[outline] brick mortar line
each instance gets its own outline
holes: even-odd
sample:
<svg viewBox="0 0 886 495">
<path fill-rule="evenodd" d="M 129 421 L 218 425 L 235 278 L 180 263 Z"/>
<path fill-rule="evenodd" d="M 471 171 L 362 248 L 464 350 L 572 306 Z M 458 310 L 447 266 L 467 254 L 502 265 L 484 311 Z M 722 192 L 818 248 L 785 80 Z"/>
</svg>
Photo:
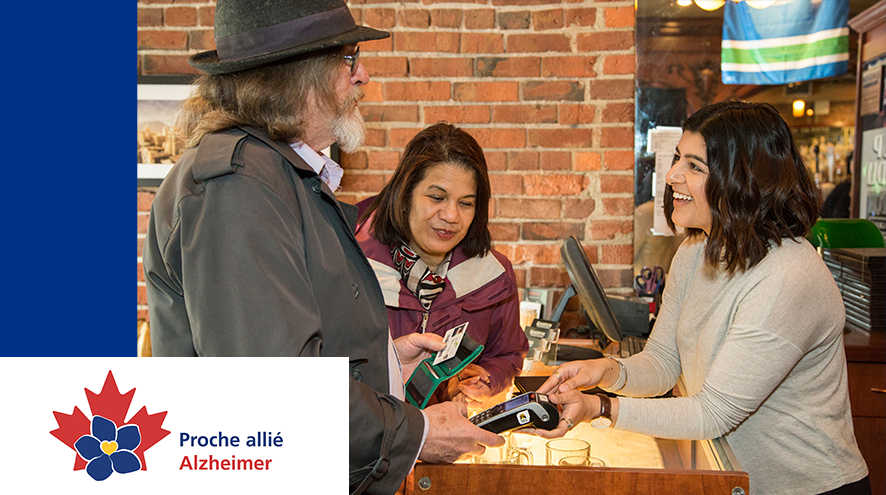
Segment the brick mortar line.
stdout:
<svg viewBox="0 0 886 495">
<path fill-rule="evenodd" d="M 602 129 L 605 122 L 565 123 L 533 122 L 527 122 L 523 123 L 490 121 L 481 123 L 477 122 L 461 122 L 459 127 L 483 129 L 490 128 L 487 126 L 492 126 L 503 129 L 523 128 L 552 130 L 559 129 L 576 129 L 580 128 L 597 129 Z M 388 121 L 388 123 L 417 124 L 421 124 L 430 125 L 430 123 L 423 122 L 403 121 Z M 455 105 L 427 106 L 423 109 L 432 108 L 460 107 L 464 105 Z M 376 124 L 379 122 L 366 122 L 368 129 L 382 129 L 371 124 Z M 535 106 L 530 102 L 513 104 L 513 106 Z M 616 128 L 619 126 L 613 125 L 608 125 L 604 128 Z M 616 123 L 607 123 L 610 124 L 618 124 Z"/>
<path fill-rule="evenodd" d="M 179 50 L 152 50 L 137 50 L 137 56 L 152 55 L 175 56 L 188 56 L 205 51 L 201 49 Z"/>
<path fill-rule="evenodd" d="M 147 4 L 142 2 L 137 2 L 137 9 L 162 9 L 178 7 L 208 7 L 217 5 L 215 2 L 198 2 L 194 2 L 182 3 L 151 3 Z"/>
<path fill-rule="evenodd" d="M 590 151 L 633 151 L 633 147 L 606 148 L 590 147 L 547 147 L 527 146 L 522 148 L 506 147 L 497 148 L 495 147 L 486 147 L 483 151 L 488 151 L 493 150 L 501 152 L 534 150 L 543 151 L 548 151 L 569 150 L 585 152 Z M 373 147 L 364 146 L 362 149 L 371 151 L 396 149 L 399 150 L 406 147 L 398 147 L 392 146 L 371 146 Z M 426 124 L 414 127 L 414 129 L 419 130 L 424 129 L 432 124 Z M 458 123 L 454 123 L 459 127 L 468 130 L 473 129 Z"/>
<path fill-rule="evenodd" d="M 565 175 L 584 176 L 590 174 L 599 174 L 604 173 L 608 175 L 625 176 L 630 176 L 634 173 L 629 170 L 583 170 L 561 169 L 544 170 L 538 169 L 531 169 L 529 170 L 493 170 L 489 171 L 490 174 L 498 176 L 519 175 L 524 175 L 528 172 L 537 171 L 545 173 L 539 175 L 553 175 L 558 174 Z M 365 169 L 344 168 L 345 173 L 353 173 L 361 175 L 378 175 L 391 173 L 395 170 Z"/>
<path fill-rule="evenodd" d="M 380 2 L 369 4 L 354 4 L 348 2 L 350 10 L 371 9 L 376 6 L 393 5 L 405 6 L 403 5 L 433 5 L 435 9 L 437 6 L 458 5 L 464 5 L 466 9 L 472 7 L 471 10 L 476 10 L 487 9 L 490 7 L 497 9 L 519 9 L 515 11 L 520 11 L 538 9 L 554 10 L 550 6 L 561 5 L 577 6 L 575 8 L 602 6 L 619 6 L 623 7 L 630 6 L 634 4 L 633 0 L 609 1 L 603 0 L 585 2 L 569 2 L 563 1 L 529 5 L 495 5 L 491 3 L 461 2 L 456 1 L 450 2 L 442 2 L 430 4 L 412 3 L 408 4 L 393 1 L 387 2 Z M 413 10 L 429 10 L 426 8 L 416 8 Z"/>
<path fill-rule="evenodd" d="M 626 7 L 633 6 L 633 2 L 602 2 L 590 4 L 584 3 L 569 3 L 565 2 L 528 5 L 505 5 L 483 4 L 463 2 L 438 3 L 430 4 L 405 4 L 401 2 L 391 3 L 349 4 L 350 11 L 392 9 L 398 11 L 413 10 L 417 11 L 448 10 L 476 11 L 480 12 L 490 10 L 503 13 L 536 12 L 545 12 L 553 10 L 583 10 L 592 9 L 609 10 Z M 415 5 L 417 7 L 409 7 Z"/>
<path fill-rule="evenodd" d="M 487 102 L 469 101 L 461 102 L 460 106 L 501 106 L 521 104 L 521 103 L 530 104 L 533 102 L 550 102 L 548 106 L 559 105 L 575 105 L 588 104 L 588 101 L 558 100 L 523 100 L 519 101 L 493 101 Z M 362 100 L 358 106 L 377 105 L 381 105 L 387 103 L 400 103 L 401 101 L 408 104 L 408 101 L 404 100 L 370 101 Z M 593 100 L 594 101 L 600 101 L 611 102 L 611 104 L 634 103 L 634 98 L 629 99 Z M 434 100 L 433 103 L 439 103 L 435 105 L 423 105 L 427 107 L 450 106 L 439 100 Z M 367 122 L 368 124 L 377 122 Z M 616 125 L 616 122 L 611 123 Z"/>
<path fill-rule="evenodd" d="M 531 28 L 508 29 L 498 28 L 482 28 L 448 27 L 431 26 L 425 27 L 398 26 L 392 27 L 381 27 L 373 28 L 393 33 L 403 32 L 404 33 L 450 33 L 471 34 L 475 33 L 482 34 L 501 34 L 505 36 L 512 34 L 524 35 L 525 34 L 562 34 L 568 36 L 589 33 L 637 32 L 634 27 L 601 28 L 594 26 L 579 26 L 571 25 L 566 27 L 538 30 Z"/>
<path fill-rule="evenodd" d="M 484 12 L 492 10 L 498 13 L 515 13 L 526 12 L 535 13 L 559 10 L 568 11 L 581 11 L 599 7 L 592 5 L 577 3 L 557 3 L 526 5 L 498 5 L 471 3 L 462 3 L 406 4 L 402 3 L 390 4 L 378 3 L 354 5 L 349 6 L 352 12 L 361 11 L 394 10 L 398 12 L 407 11 L 446 11 L 459 10 L 465 12 Z M 613 7 L 614 1 L 598 4 Z M 410 5 L 419 5 L 424 7 L 410 7 Z M 395 5 L 400 7 L 391 6 L 386 7 L 384 5 Z M 454 7 L 446 8 L 446 4 Z M 564 7 L 569 4 L 574 7 Z M 563 7 L 556 7 L 558 4 Z"/>
<path fill-rule="evenodd" d="M 614 74 L 603 74 L 604 77 L 596 76 L 582 76 L 578 77 L 562 76 L 503 76 L 499 77 L 493 76 L 454 76 L 450 77 L 444 76 L 412 76 L 400 77 L 374 76 L 370 75 L 371 82 L 454 82 L 515 82 L 540 80 L 571 81 L 625 81 L 634 79 L 634 75 Z"/>
<path fill-rule="evenodd" d="M 402 57 L 414 59 L 462 59 L 485 58 L 503 58 L 507 59 L 522 58 L 548 58 L 589 56 L 604 57 L 610 55 L 636 55 L 636 52 L 628 50 L 611 51 L 591 51 L 569 52 L 552 51 L 538 52 L 435 52 L 409 51 L 383 51 L 361 53 L 361 59 L 366 57 L 389 58 L 395 58 Z M 200 49 L 176 49 L 142 48 L 137 50 L 137 54 L 177 54 L 204 51 Z M 155 31 L 154 32 L 183 32 L 178 30 Z M 410 56 L 406 54 L 419 54 L 419 56 Z M 629 74 L 610 74 L 614 75 L 631 75 Z"/>
<path fill-rule="evenodd" d="M 531 129 L 546 129 L 553 130 L 567 128 L 571 129 L 580 127 L 571 127 L 574 126 L 579 126 L 583 128 L 596 129 L 625 128 L 634 126 L 634 122 L 614 123 L 598 122 L 577 124 L 541 123 L 522 123 L 500 122 L 492 122 L 488 123 L 463 123 L 458 126 L 470 129 L 476 128 L 481 129 L 488 128 L 484 126 L 494 125 L 498 128 L 507 129 L 520 129 L 532 125 Z M 367 129 L 384 129 L 388 126 L 398 129 L 403 129 L 412 128 L 413 125 L 417 127 L 425 127 L 430 124 L 424 124 L 420 122 L 389 121 L 387 122 L 366 122 Z M 395 101 L 386 101 L 378 103 L 381 105 L 395 103 Z M 401 126 L 397 126 L 398 123 L 405 124 Z M 438 105 L 441 106 L 452 106 L 450 105 Z M 607 147 L 602 149 L 612 149 Z"/>
<path fill-rule="evenodd" d="M 537 175 L 544 176 L 567 175 L 576 178 L 590 177 L 595 175 L 604 174 L 608 177 L 616 176 L 614 177 L 622 176 L 629 177 L 633 175 L 629 171 L 617 170 L 613 171 L 605 170 L 586 171 L 562 170 L 551 170 L 530 169 L 526 170 L 510 170 L 500 171 L 496 170 L 488 172 L 490 175 L 504 177 L 522 175 Z M 392 174 L 394 170 L 358 169 L 345 168 L 345 174 L 350 175 L 371 176 Z M 500 193 L 496 197 L 515 197 L 519 196 L 528 197 L 539 197 L 523 193 Z M 613 196 L 630 195 L 634 193 L 626 192 L 595 193 L 606 197 Z M 559 195 L 556 197 L 570 198 L 580 196 L 584 193 L 578 193 L 576 194 L 567 194 Z"/>
<path fill-rule="evenodd" d="M 411 60 L 420 59 L 451 60 L 486 58 L 514 59 L 523 58 L 539 58 L 544 59 L 590 57 L 599 57 L 609 55 L 620 56 L 637 54 L 626 50 L 617 51 L 592 51 L 570 52 L 556 52 L 552 51 L 540 52 L 468 52 L 464 53 L 440 52 L 403 51 L 395 52 L 361 52 L 361 61 L 365 58 L 376 58 L 380 59 L 391 58 L 406 58 Z M 413 56 L 406 54 L 431 53 L 435 55 Z"/>
<path fill-rule="evenodd" d="M 480 130 L 516 130 L 525 129 L 527 132 L 531 130 L 546 130 L 553 131 L 557 130 L 586 129 L 592 130 L 599 129 L 628 129 L 633 127 L 629 125 L 601 127 L 601 124 L 583 124 L 579 125 L 567 124 L 562 124 L 558 127 L 536 127 L 531 124 L 507 124 L 521 127 L 510 127 L 498 126 L 494 123 L 478 125 L 459 122 L 449 122 L 467 130 L 475 129 Z M 526 146 L 518 148 L 510 146 L 495 148 L 501 150 L 520 150 L 528 148 L 553 149 L 592 150 L 634 150 L 633 145 L 629 146 L 608 147 L 599 145 L 595 146 Z M 370 125 L 365 126 L 367 130 L 385 130 L 389 131 L 400 130 L 421 130 L 434 123 L 412 122 L 396 126 L 392 123 L 390 127 L 385 127 Z M 363 149 L 389 148 L 393 146 L 376 146 L 364 145 Z"/>
<path fill-rule="evenodd" d="M 497 55 L 497 58 L 529 58 L 536 54 L 559 54 L 564 57 L 572 57 L 586 55 L 603 54 L 632 55 L 636 53 L 629 50 L 599 50 L 595 51 L 562 52 L 556 51 L 534 52 L 467 52 L 463 53 L 443 52 L 429 52 L 441 55 L 438 57 L 431 57 L 429 54 L 426 58 L 453 59 L 468 58 L 464 55 L 490 57 Z M 361 59 L 367 57 L 390 58 L 401 56 L 405 53 L 424 53 L 419 51 L 375 51 L 371 52 L 367 51 L 365 55 L 361 50 Z"/>
<path fill-rule="evenodd" d="M 393 10 L 440 10 L 440 6 L 462 6 L 461 10 L 487 10 L 491 8 L 495 10 L 510 11 L 538 11 L 557 10 L 553 6 L 559 5 L 575 7 L 564 7 L 564 10 L 571 10 L 583 8 L 614 7 L 619 7 L 633 6 L 633 1 L 605 1 L 573 3 L 563 1 L 532 5 L 495 5 L 491 3 L 459 2 L 446 2 L 434 3 L 432 8 L 420 3 L 408 4 L 401 2 L 381 2 L 369 4 L 348 4 L 350 10 L 371 10 L 379 7 L 392 6 L 401 8 Z M 216 6 L 215 2 L 195 2 L 184 3 L 149 3 L 137 2 L 137 8 L 142 9 L 181 7 L 207 7 Z M 405 7 L 409 5 L 415 5 L 420 6 L 413 8 Z"/>
<path fill-rule="evenodd" d="M 484 148 L 485 152 L 493 151 L 498 152 L 529 151 L 533 150 L 543 152 L 569 150 L 592 150 L 589 148 L 539 148 L 535 147 L 517 148 L 499 148 L 488 147 Z M 627 172 L 633 173 L 632 171 L 614 170 L 595 170 L 591 171 L 581 171 L 587 173 L 598 173 L 602 172 L 611 173 L 624 173 L 628 176 Z M 374 147 L 368 150 L 373 151 L 383 150 L 387 151 L 396 150 L 403 150 L 401 147 L 388 146 L 386 147 Z M 603 150 L 627 151 L 627 148 L 616 148 L 610 149 L 606 148 Z M 364 169 L 345 169 L 350 170 L 359 171 Z M 425 126 L 417 129 L 423 129 L 431 124 Z M 556 170 L 551 170 L 548 172 L 556 172 Z M 391 169 L 388 173 L 394 173 Z"/>
<path fill-rule="evenodd" d="M 578 35 L 585 34 L 601 34 L 610 33 L 629 32 L 633 33 L 636 30 L 614 29 L 601 30 L 590 28 L 586 31 L 571 32 L 567 33 L 556 31 L 533 31 L 519 32 L 511 31 L 503 32 L 494 28 L 486 29 L 448 28 L 441 29 L 427 28 L 380 28 L 381 30 L 389 32 L 393 34 L 398 33 L 447 33 L 470 34 L 500 34 L 504 36 L 512 35 L 529 35 L 536 34 L 540 35 L 553 34 L 561 34 L 569 38 L 573 38 Z M 212 31 L 214 26 L 195 25 L 181 26 L 157 25 L 147 25 L 145 26 L 137 26 L 137 31 L 156 31 L 160 32 L 173 31 Z M 569 41 L 575 41 L 574 38 Z"/>
<path fill-rule="evenodd" d="M 180 32 L 203 31 L 213 31 L 213 26 L 137 26 L 137 32 Z"/>
</svg>

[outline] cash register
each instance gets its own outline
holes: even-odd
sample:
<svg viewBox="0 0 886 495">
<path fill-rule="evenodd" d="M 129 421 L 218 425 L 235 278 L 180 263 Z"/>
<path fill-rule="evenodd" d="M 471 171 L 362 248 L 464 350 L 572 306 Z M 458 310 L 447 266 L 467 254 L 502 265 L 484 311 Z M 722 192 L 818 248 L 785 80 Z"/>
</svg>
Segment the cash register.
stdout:
<svg viewBox="0 0 886 495">
<path fill-rule="evenodd" d="M 581 303 L 582 312 L 589 325 L 602 332 L 597 342 L 600 349 L 604 349 L 612 342 L 618 342 L 620 357 L 627 357 L 642 350 L 646 341 L 645 337 L 649 332 L 649 308 L 647 303 L 639 299 L 615 296 L 606 294 L 580 242 L 573 235 L 564 240 L 561 250 L 561 255 L 571 282 L 550 317 L 554 320 L 559 320 L 569 299 L 577 294 Z M 559 345 L 557 359 L 564 361 L 602 357 L 602 353 L 593 349 Z"/>
</svg>

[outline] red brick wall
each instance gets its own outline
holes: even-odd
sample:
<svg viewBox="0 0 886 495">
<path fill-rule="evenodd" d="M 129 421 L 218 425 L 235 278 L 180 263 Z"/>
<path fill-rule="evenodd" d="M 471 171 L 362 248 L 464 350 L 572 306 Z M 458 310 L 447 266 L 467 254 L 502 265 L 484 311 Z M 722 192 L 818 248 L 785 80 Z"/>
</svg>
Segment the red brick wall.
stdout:
<svg viewBox="0 0 886 495">
<path fill-rule="evenodd" d="M 486 152 L 494 198 L 490 213 L 495 247 L 512 260 L 520 286 L 564 287 L 569 281 L 559 257 L 560 239 L 572 234 L 581 239 L 603 283 L 615 292 L 631 292 L 633 251 L 633 98 L 635 63 L 634 12 L 633 1 L 521 0 L 403 1 L 357 0 L 348 2 L 358 23 L 393 32 L 391 38 L 361 44 L 361 58 L 371 77 L 361 109 L 368 126 L 366 146 L 358 153 L 341 157 L 346 171 L 340 200 L 354 202 L 378 192 L 392 172 L 406 143 L 417 131 L 442 119 L 462 126 L 478 140 Z M 139 75 L 197 73 L 186 63 L 190 53 L 214 48 L 212 34 L 214 2 L 163 0 L 138 0 L 138 71 Z M 147 318 L 146 302 L 140 255 L 152 193 L 139 191 L 138 317 Z"/>
</svg>

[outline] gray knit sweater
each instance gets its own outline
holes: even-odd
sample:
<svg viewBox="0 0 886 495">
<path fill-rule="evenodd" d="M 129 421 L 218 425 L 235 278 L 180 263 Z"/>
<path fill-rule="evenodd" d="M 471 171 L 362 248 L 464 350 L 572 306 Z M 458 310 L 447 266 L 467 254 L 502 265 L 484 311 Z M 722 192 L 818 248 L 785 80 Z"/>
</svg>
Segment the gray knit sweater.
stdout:
<svg viewBox="0 0 886 495">
<path fill-rule="evenodd" d="M 687 239 L 676 253 L 668 277 L 661 310 L 644 352 L 625 360 L 626 386 L 618 393 L 635 397 L 657 396 L 671 389 L 682 372 L 688 397 L 661 399 L 621 398 L 617 428 L 664 438 L 681 439 L 705 439 L 725 435 L 742 469 L 749 473 L 751 494 L 815 494 L 861 479 L 868 473 L 854 437 L 847 384 L 846 362 L 843 345 L 845 310 L 836 283 L 813 247 L 805 240 L 784 240 L 781 247 L 773 246 L 766 258 L 750 270 L 730 277 L 704 264 L 704 239 Z"/>
</svg>

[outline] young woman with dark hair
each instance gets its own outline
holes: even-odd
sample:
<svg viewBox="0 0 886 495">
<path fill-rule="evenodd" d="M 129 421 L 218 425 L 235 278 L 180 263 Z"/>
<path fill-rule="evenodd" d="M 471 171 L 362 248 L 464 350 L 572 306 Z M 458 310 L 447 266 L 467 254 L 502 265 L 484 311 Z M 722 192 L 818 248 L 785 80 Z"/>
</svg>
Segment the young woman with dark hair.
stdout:
<svg viewBox="0 0 886 495">
<path fill-rule="evenodd" d="M 691 116 L 683 125 L 684 132 L 692 133 L 703 139 L 708 160 L 715 165 L 709 167 L 706 183 L 706 196 L 712 199 L 709 204 L 711 215 L 710 233 L 694 226 L 687 229 L 689 236 L 706 235 L 705 260 L 715 266 L 722 261 L 727 272 L 749 269 L 764 259 L 772 244 L 781 245 L 783 239 L 804 237 L 818 217 L 820 195 L 794 144 L 788 125 L 774 125 L 781 118 L 775 109 L 766 104 L 750 104 L 730 101 L 706 107 Z M 674 188 L 668 183 L 664 201 L 666 218 L 670 227 L 675 230 L 674 211 Z"/>
<path fill-rule="evenodd" d="M 805 236 L 818 215 L 819 194 L 795 148 L 788 126 L 771 105 L 725 101 L 701 109 L 687 120 L 666 179 L 665 212 L 669 224 L 686 229 L 689 235 L 674 256 L 659 315 L 643 352 L 624 359 L 608 358 L 564 364 L 539 390 L 565 406 L 558 430 L 537 433 L 544 436 L 562 436 L 573 423 L 581 420 L 671 439 L 707 439 L 725 435 L 742 469 L 749 473 L 752 494 L 870 493 L 867 469 L 854 438 L 847 383 L 843 336 L 845 309 L 833 277 Z M 622 396 L 614 399 L 579 393 L 575 388 L 597 386 Z M 670 390 L 682 375 L 687 396 L 649 400 Z"/>
</svg>

